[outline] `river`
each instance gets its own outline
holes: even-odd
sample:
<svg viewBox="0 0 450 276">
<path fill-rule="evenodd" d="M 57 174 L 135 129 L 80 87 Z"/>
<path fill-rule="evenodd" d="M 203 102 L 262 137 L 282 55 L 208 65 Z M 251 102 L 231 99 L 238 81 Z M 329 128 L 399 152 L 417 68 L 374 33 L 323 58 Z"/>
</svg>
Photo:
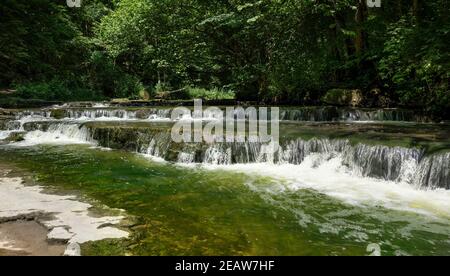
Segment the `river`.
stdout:
<svg viewBox="0 0 450 276">
<path fill-rule="evenodd" d="M 230 143 L 173 143 L 170 138 L 170 129 L 174 122 L 170 118 L 170 107 L 134 108 L 98 106 L 80 107 L 63 106 L 46 109 L 18 110 L 1 124 L 0 164 L 8 164 L 11 175 L 31 179 L 27 185 L 40 185 L 45 193 L 74 196 L 105 216 L 120 215 L 123 222 L 109 228 L 117 227 L 116 235 L 80 240 L 82 255 L 370 255 L 368 248 L 379 247 L 381 255 L 450 255 L 450 125 L 433 123 L 410 112 L 398 110 L 362 110 L 338 108 L 285 108 L 281 110 L 280 139 L 282 150 L 271 160 L 262 154 L 262 145 L 256 142 Z"/>
</svg>

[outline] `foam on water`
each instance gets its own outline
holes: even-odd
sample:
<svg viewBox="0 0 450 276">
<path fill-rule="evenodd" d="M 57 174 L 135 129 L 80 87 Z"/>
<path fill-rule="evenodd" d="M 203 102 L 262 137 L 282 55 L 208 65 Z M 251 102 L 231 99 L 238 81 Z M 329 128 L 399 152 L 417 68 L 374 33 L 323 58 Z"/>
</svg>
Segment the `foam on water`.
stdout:
<svg viewBox="0 0 450 276">
<path fill-rule="evenodd" d="M 92 107 L 97 108 L 106 108 L 110 106 L 109 104 L 105 103 L 94 103 L 92 106 Z"/>
<path fill-rule="evenodd" d="M 294 191 L 305 189 L 312 189 L 351 204 L 359 205 L 382 206 L 393 209 L 409 211 L 441 217 L 450 217 L 450 191 L 441 189 L 426 190 L 418 188 L 407 181 L 420 172 L 414 159 L 405 161 L 401 171 L 395 173 L 401 175 L 400 181 L 371 178 L 357 169 L 345 165 L 346 153 L 338 153 L 328 145 L 326 150 L 318 153 L 312 152 L 301 156 L 301 162 L 287 163 L 289 162 L 275 163 L 264 162 L 231 164 L 232 153 L 230 150 L 224 151 L 218 147 L 212 146 L 207 149 L 201 167 L 208 169 L 240 171 L 252 175 L 260 175 L 270 177 L 276 181 L 273 192 Z M 24 136 L 25 140 L 14 144 L 18 146 L 30 146 L 40 144 L 91 144 L 96 145 L 88 129 L 76 124 L 57 124 L 52 126 L 45 132 L 38 130 L 29 132 Z M 163 143 L 168 138 L 161 134 L 152 138 L 150 144 L 139 152 L 153 161 L 165 162 L 164 155 L 168 149 L 169 144 Z M 178 157 L 178 164 L 191 167 L 196 166 L 194 162 L 195 157 L 193 153 L 181 152 Z M 412 151 L 410 156 L 415 156 L 416 152 Z M 382 152 L 380 148 L 376 152 Z M 423 173 L 424 177 L 430 177 Z M 363 163 L 360 167 L 364 167 Z"/>
<path fill-rule="evenodd" d="M 147 110 L 148 113 L 138 115 L 138 112 L 134 111 L 118 109 L 107 109 L 104 107 L 96 106 L 95 109 L 70 110 L 64 110 L 64 114 L 62 118 L 57 120 L 51 116 L 51 111 L 26 111 L 19 113 L 16 117 L 16 121 L 21 125 L 29 122 L 46 121 L 75 122 L 88 122 L 130 121 L 147 122 L 145 121 L 158 122 L 166 122 L 183 120 L 184 121 L 210 121 L 217 120 L 214 113 L 205 111 L 205 112 L 202 118 L 193 118 L 190 113 L 181 115 L 176 119 L 172 121 L 171 114 L 171 109 L 153 109 Z"/>
<path fill-rule="evenodd" d="M 415 149 L 392 148 L 380 146 L 350 146 L 348 142 L 313 139 L 309 141 L 298 140 L 286 145 L 277 163 L 264 162 L 259 145 L 248 143 L 240 152 L 235 150 L 237 146 L 227 148 L 220 145 L 214 145 L 207 148 L 204 153 L 201 167 L 208 169 L 229 170 L 270 177 L 275 180 L 272 192 L 281 193 L 285 191 L 295 191 L 303 189 L 312 189 L 354 205 L 382 206 L 393 209 L 411 211 L 441 217 L 450 218 L 450 191 L 441 189 L 432 184 L 446 182 L 449 177 L 449 169 L 442 169 L 442 164 L 449 164 L 450 154 L 422 158 L 422 152 Z M 52 119 L 49 112 L 30 112 L 22 114 L 19 119 L 21 130 L 26 122 L 53 120 L 59 122 L 50 125 L 47 131 L 36 130 L 26 133 L 23 141 L 12 144 L 18 146 L 31 146 L 41 144 L 88 144 L 98 146 L 88 129 L 79 122 L 114 120 L 138 120 L 136 112 L 120 110 L 92 110 L 90 111 L 71 111 L 68 117 L 61 120 Z M 167 135 L 154 136 L 148 145 L 137 151 L 154 161 L 166 162 L 164 158 L 170 146 Z M 196 152 L 182 152 L 178 156 L 178 164 L 191 167 L 195 166 Z M 146 120 L 169 120 L 165 110 L 150 114 Z M 0 131 L 0 139 L 5 139 L 12 130 Z M 188 113 L 180 120 L 194 120 Z M 213 115 L 206 114 L 205 120 L 215 119 Z M 299 115 L 289 115 L 294 119 Z M 427 190 L 423 187 L 434 188 Z M 233 160 L 238 162 L 234 165 Z"/>
<path fill-rule="evenodd" d="M 303 189 L 312 189 L 350 204 L 364 206 L 382 206 L 391 209 L 414 212 L 439 217 L 450 218 L 450 191 L 441 189 L 429 190 L 420 190 L 407 183 L 390 181 L 358 176 L 342 165 L 342 156 L 327 158 L 322 154 L 313 154 L 305 158 L 301 165 L 260 163 L 225 165 L 201 164 L 202 168 L 218 170 L 226 170 L 240 172 L 252 175 L 257 175 L 269 177 L 275 180 L 274 185 L 270 188 L 270 192 L 281 193 L 288 191 L 297 191 Z M 260 191 L 267 192 L 267 186 Z M 193 167 L 184 163 L 183 166 Z"/>
<path fill-rule="evenodd" d="M 4 140 L 4 139 L 8 138 L 13 131 L 7 130 L 6 131 L 4 130 L 2 131 L 0 131 L 0 140 Z"/>
<path fill-rule="evenodd" d="M 58 124 L 54 125 L 51 125 L 47 131 L 38 130 L 27 132 L 24 137 L 24 140 L 19 142 L 13 143 L 13 145 L 18 146 L 23 146 L 23 147 L 36 145 L 43 144 L 56 144 L 60 145 L 73 144 L 96 144 L 94 140 L 92 139 L 88 129 L 82 126 L 75 124 Z"/>
</svg>

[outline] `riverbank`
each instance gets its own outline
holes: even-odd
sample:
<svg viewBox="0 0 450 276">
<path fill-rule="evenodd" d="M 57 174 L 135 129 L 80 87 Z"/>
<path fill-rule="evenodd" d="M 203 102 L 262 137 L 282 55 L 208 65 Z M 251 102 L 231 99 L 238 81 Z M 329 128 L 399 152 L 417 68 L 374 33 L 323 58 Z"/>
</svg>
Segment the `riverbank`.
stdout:
<svg viewBox="0 0 450 276">
<path fill-rule="evenodd" d="M 78 201 L 75 196 L 68 196 L 48 194 L 43 187 L 35 185 L 31 186 L 26 182 L 25 178 L 14 175 L 13 171 L 9 166 L 0 164 L 0 198 L 2 198 L 0 205 L 0 255 L 80 255 L 79 245 L 91 241 L 97 241 L 105 239 L 118 239 L 128 237 L 128 232 L 117 228 L 124 216 L 95 216 L 91 213 L 92 205 Z"/>
<path fill-rule="evenodd" d="M 56 242 L 50 242 L 47 238 L 48 231 L 45 227 L 34 221 L 19 220 L 0 224 L 0 256 L 61 256 L 65 253 L 66 246 L 65 244 Z"/>
</svg>

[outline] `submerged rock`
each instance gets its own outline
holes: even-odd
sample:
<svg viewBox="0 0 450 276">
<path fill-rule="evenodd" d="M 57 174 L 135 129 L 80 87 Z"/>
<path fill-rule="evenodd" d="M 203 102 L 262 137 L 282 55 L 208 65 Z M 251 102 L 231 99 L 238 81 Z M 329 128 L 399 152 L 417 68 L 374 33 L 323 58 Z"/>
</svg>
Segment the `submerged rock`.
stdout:
<svg viewBox="0 0 450 276">
<path fill-rule="evenodd" d="M 51 111 L 51 117 L 57 119 L 62 119 L 66 117 L 66 112 L 62 109 L 55 109 Z"/>
<path fill-rule="evenodd" d="M 25 139 L 24 137 L 26 133 L 24 132 L 11 132 L 7 138 L 6 137 L 5 141 L 10 142 L 17 142 L 24 141 Z"/>
<path fill-rule="evenodd" d="M 144 110 L 140 110 L 136 111 L 135 116 L 138 119 L 148 119 L 151 114 L 152 114 L 151 110 L 150 110 L 142 109 Z"/>
</svg>

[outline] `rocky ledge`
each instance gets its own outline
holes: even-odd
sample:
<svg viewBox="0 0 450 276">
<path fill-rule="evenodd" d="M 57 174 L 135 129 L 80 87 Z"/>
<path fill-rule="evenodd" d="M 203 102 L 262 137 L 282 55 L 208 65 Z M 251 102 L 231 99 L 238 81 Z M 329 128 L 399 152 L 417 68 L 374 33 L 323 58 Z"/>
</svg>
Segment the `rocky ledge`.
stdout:
<svg viewBox="0 0 450 276">
<path fill-rule="evenodd" d="M 74 256 L 81 254 L 79 245 L 91 241 L 96 241 L 106 239 L 118 239 L 128 237 L 129 233 L 118 228 L 117 227 L 125 217 L 121 216 L 111 216 L 97 217 L 91 216 L 90 211 L 92 205 L 78 201 L 74 196 L 51 195 L 44 192 L 43 187 L 37 186 L 26 186 L 21 178 L 15 177 L 7 177 L 7 171 L 0 170 L 0 217 L 0 224 L 22 221 L 34 221 L 43 226 L 48 231 L 47 236 L 47 241 L 67 245 L 63 255 Z M 0 244 L 0 250 L 14 251 L 15 248 L 10 246 L 11 243 L 4 241 Z"/>
</svg>

